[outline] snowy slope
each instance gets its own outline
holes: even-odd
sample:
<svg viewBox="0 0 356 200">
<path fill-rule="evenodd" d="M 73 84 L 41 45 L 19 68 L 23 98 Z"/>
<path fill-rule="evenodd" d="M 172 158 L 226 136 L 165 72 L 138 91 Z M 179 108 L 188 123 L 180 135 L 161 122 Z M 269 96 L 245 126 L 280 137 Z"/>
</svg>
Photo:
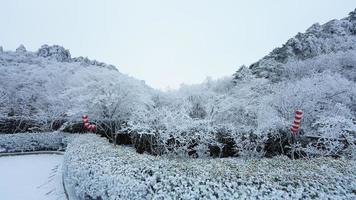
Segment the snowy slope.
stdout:
<svg viewBox="0 0 356 200">
<path fill-rule="evenodd" d="M 349 16 L 340 20 L 332 20 L 322 25 L 317 23 L 313 25 L 303 33 L 299 33 L 294 37 L 288 40 L 282 47 L 274 49 L 270 54 L 250 66 L 251 72 L 259 77 L 263 77 L 273 79 L 278 79 L 279 76 L 284 64 L 293 60 L 305 60 L 325 54 L 340 52 L 344 52 L 356 49 L 356 9 L 352 12 L 350 12 Z"/>
</svg>

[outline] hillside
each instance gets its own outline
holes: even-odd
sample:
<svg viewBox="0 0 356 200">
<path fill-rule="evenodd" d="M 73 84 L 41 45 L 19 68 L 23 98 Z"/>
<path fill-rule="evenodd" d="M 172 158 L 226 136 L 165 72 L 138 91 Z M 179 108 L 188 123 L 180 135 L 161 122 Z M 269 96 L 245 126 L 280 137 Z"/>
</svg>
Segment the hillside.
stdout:
<svg viewBox="0 0 356 200">
<path fill-rule="evenodd" d="M 271 79 L 278 79 L 284 68 L 284 64 L 296 60 L 307 60 L 324 54 L 328 54 L 340 52 L 345 52 L 356 49 L 356 10 L 349 13 L 349 16 L 340 20 L 332 20 L 322 25 L 318 23 L 314 24 L 303 33 L 299 33 L 294 37 L 288 40 L 282 47 L 274 49 L 271 53 L 249 67 L 251 69 L 252 73 L 259 77 L 263 77 Z M 349 71 L 356 72 L 355 68 L 347 69 Z M 356 80 L 356 75 L 353 73 L 353 80 Z"/>
</svg>

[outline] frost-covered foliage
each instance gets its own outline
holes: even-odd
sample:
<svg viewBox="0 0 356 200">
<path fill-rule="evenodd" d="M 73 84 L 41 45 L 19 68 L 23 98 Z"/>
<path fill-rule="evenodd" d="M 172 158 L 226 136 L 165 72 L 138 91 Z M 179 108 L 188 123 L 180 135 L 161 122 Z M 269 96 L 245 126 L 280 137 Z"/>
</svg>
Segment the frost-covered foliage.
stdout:
<svg viewBox="0 0 356 200">
<path fill-rule="evenodd" d="M 66 138 L 68 134 L 59 132 L 48 132 L 46 133 L 28 133 L 6 134 L 0 134 L 0 153 L 18 152 L 22 152 L 39 151 L 47 150 L 60 151 L 65 149 L 67 143 Z"/>
<path fill-rule="evenodd" d="M 323 65 L 326 69 L 325 71 L 321 70 L 315 73 L 310 69 L 311 73 L 297 79 L 299 73 L 291 73 L 289 80 L 275 84 L 275 95 L 271 103 L 276 110 L 279 116 L 284 119 L 286 124 L 292 119 L 292 110 L 300 109 L 304 111 L 302 126 L 303 133 L 307 136 L 319 137 L 317 148 L 308 146 L 307 151 L 309 155 L 340 155 L 345 149 L 352 150 L 345 154 L 354 158 L 356 138 L 356 125 L 355 120 L 356 112 L 355 107 L 356 85 L 355 81 L 350 81 L 347 76 L 343 76 L 342 74 L 335 71 L 338 68 L 333 63 Z M 332 66 L 336 67 L 332 70 L 326 70 Z M 356 66 L 356 62 L 352 64 Z"/>
<path fill-rule="evenodd" d="M 70 194 L 76 196 L 80 199 L 100 199 L 104 200 L 123 199 L 328 199 L 354 199 L 356 195 L 354 190 L 356 186 L 356 164 L 354 160 L 323 158 L 308 160 L 291 160 L 285 157 L 276 157 L 272 159 L 251 159 L 247 160 L 234 158 L 216 159 L 170 159 L 162 157 L 156 157 L 145 154 L 137 154 L 129 147 L 119 146 L 115 148 L 104 139 L 97 136 L 89 135 L 78 135 L 69 143 L 64 156 L 63 173 L 66 186 Z"/>
<path fill-rule="evenodd" d="M 302 109 L 305 114 L 303 117 L 303 129 L 307 132 L 311 132 L 312 130 L 311 124 L 320 117 L 330 118 L 339 115 L 343 116 L 352 121 L 355 112 L 351 110 L 356 92 L 355 82 L 349 81 L 340 75 L 338 74 L 333 74 L 326 72 L 327 73 L 315 74 L 310 77 L 306 77 L 300 80 L 296 80 L 286 81 L 275 85 L 275 94 L 272 103 L 282 118 L 287 119 L 291 119 L 294 113 L 290 111 L 298 109 Z"/>
<path fill-rule="evenodd" d="M 0 118 L 3 117 L 5 117 L 5 112 L 6 110 L 5 105 L 8 101 L 8 96 L 6 91 L 3 91 L 5 90 L 1 88 L 0 91 Z"/>
<path fill-rule="evenodd" d="M 305 137 L 319 137 L 322 145 L 317 147 L 318 151 L 311 151 L 311 147 L 303 146 L 308 155 L 343 155 L 352 156 L 356 139 L 356 126 L 355 122 L 356 110 L 356 93 L 355 74 L 351 69 L 355 69 L 356 65 L 355 55 L 356 51 L 349 51 L 323 55 L 302 61 L 291 61 L 286 63 L 281 73 L 283 75 L 278 83 L 268 79 L 255 77 L 249 68 L 243 67 L 236 73 L 238 77 L 233 80 L 228 78 L 215 81 L 210 80 L 200 85 L 182 87 L 179 91 L 159 94 L 154 98 L 154 110 L 150 111 L 150 115 L 145 117 L 132 127 L 139 132 L 154 134 L 159 140 L 159 144 L 167 151 L 172 151 L 181 155 L 188 155 L 189 150 L 200 156 L 205 156 L 210 150 L 213 145 L 223 148 L 226 139 L 233 139 L 234 155 L 263 156 L 265 152 L 265 143 L 272 136 L 286 136 L 281 134 L 289 133 L 289 129 L 293 119 L 295 110 L 300 109 L 304 112 L 302 121 L 301 134 Z M 327 148 L 332 145 L 337 146 L 339 149 L 331 154 Z M 335 142 L 326 141 L 326 138 L 331 138 Z"/>
</svg>

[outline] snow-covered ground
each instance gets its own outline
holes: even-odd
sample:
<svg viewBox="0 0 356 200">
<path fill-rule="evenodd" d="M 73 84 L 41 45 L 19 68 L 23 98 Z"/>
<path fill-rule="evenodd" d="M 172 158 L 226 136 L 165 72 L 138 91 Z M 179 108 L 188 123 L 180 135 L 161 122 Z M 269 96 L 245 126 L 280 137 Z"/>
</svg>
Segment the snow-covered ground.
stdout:
<svg viewBox="0 0 356 200">
<path fill-rule="evenodd" d="M 62 183 L 62 167 L 63 155 L 54 155 L 40 154 L 38 155 L 33 155 L 11 156 L 0 157 L 0 199 L 3 200 L 58 200 L 66 199 Z"/>
</svg>

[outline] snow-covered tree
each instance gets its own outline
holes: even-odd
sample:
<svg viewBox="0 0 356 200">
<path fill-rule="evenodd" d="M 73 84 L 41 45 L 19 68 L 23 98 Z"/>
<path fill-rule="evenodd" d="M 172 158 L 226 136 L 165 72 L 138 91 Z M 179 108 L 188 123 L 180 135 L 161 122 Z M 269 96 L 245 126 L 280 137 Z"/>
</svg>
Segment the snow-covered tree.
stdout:
<svg viewBox="0 0 356 200">
<path fill-rule="evenodd" d="M 25 53 L 27 51 L 24 45 L 21 44 L 16 50 L 17 53 Z"/>
</svg>

